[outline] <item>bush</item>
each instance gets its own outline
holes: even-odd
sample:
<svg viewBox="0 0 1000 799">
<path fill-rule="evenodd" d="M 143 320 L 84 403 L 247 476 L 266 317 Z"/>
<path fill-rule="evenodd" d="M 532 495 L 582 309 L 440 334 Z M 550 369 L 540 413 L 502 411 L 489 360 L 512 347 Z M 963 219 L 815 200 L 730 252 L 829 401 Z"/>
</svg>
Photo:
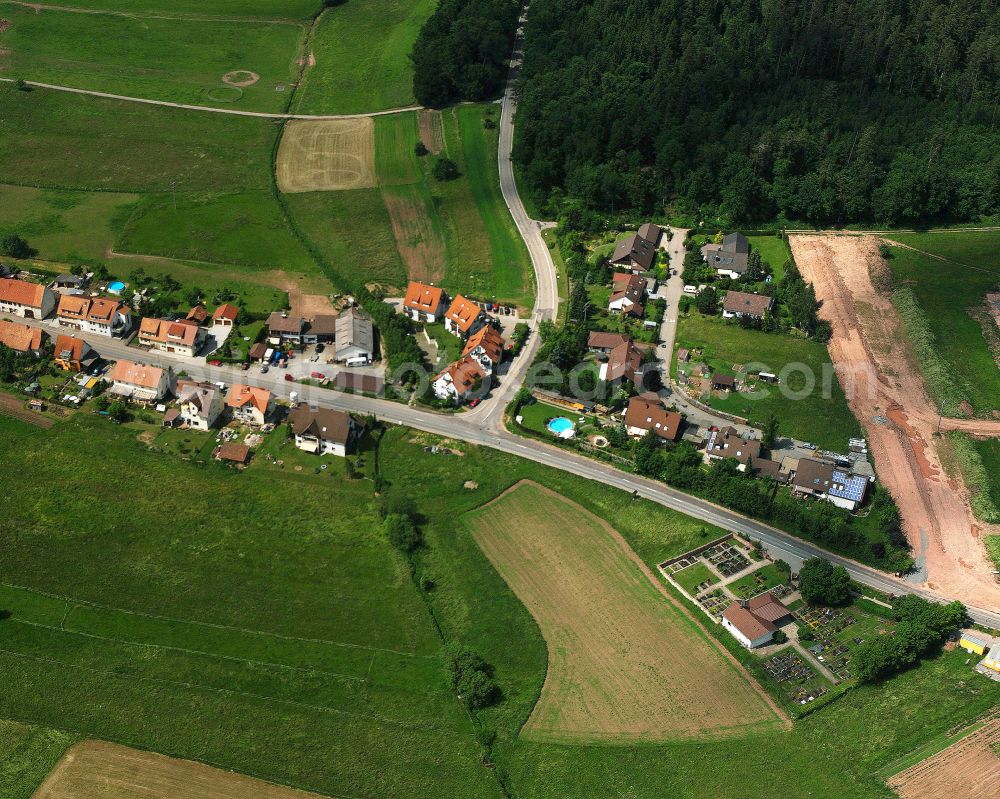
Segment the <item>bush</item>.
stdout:
<svg viewBox="0 0 1000 799">
<path fill-rule="evenodd" d="M 422 141 L 418 140 L 414 147 L 415 156 L 422 157 L 427 155 L 429 151 Z"/>
<path fill-rule="evenodd" d="M 383 524 L 388 539 L 394 548 L 405 554 L 410 554 L 420 547 L 423 541 L 422 533 L 410 517 L 400 514 L 390 514 L 385 519 Z"/>
<path fill-rule="evenodd" d="M 805 561 L 799 574 L 799 584 L 802 597 L 809 605 L 840 606 L 850 602 L 850 578 L 845 568 L 841 566 L 833 566 L 829 561 L 822 558 L 814 558 Z"/>
<path fill-rule="evenodd" d="M 0 254 L 9 257 L 17 259 L 26 259 L 31 258 L 37 255 L 37 250 L 31 247 L 28 243 L 22 236 L 15 234 L 11 234 L 4 237 L 0 243 Z"/>
<path fill-rule="evenodd" d="M 500 700 L 501 693 L 494 679 L 494 668 L 472 650 L 460 645 L 451 645 L 448 649 L 448 667 L 451 684 L 461 699 L 471 711 L 491 706 Z"/>
<path fill-rule="evenodd" d="M 454 161 L 445 156 L 441 156 L 435 161 L 432 172 L 435 179 L 439 181 L 448 181 L 456 179 L 460 173 Z"/>
</svg>

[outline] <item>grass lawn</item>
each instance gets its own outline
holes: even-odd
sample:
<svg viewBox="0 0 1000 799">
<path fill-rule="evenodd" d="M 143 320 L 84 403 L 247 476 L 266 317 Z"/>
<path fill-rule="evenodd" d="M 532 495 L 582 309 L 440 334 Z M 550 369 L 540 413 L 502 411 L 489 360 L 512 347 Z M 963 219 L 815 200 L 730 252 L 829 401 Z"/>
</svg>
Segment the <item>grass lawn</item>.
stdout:
<svg viewBox="0 0 1000 799">
<path fill-rule="evenodd" d="M 352 283 L 363 275 L 366 283 L 374 283 L 397 288 L 407 285 L 405 269 L 395 246 L 390 218 L 378 189 L 358 189 L 349 191 L 318 192 L 286 195 L 285 200 L 297 223 L 341 277 L 339 282 L 342 286 L 349 278 Z"/>
<path fill-rule="evenodd" d="M 961 399 L 968 400 L 977 416 L 987 417 L 1000 408 L 1000 372 L 979 321 L 970 315 L 970 311 L 983 310 L 986 292 L 996 291 L 1000 281 L 1000 232 L 956 232 L 893 235 L 893 239 L 924 252 L 893 248 L 889 264 L 897 286 L 905 285 L 911 288 L 936 340 L 935 347 Z M 995 323 L 987 318 L 986 325 L 990 335 L 997 335 Z"/>
<path fill-rule="evenodd" d="M 424 324 L 424 328 L 427 333 L 438 345 L 438 351 L 443 363 L 450 363 L 460 358 L 464 344 L 461 338 L 449 332 L 442 321 L 431 324 Z"/>
<path fill-rule="evenodd" d="M 750 598 L 787 582 L 787 575 L 779 571 L 772 562 L 757 570 L 727 585 L 727 588 L 740 598 Z"/>
<path fill-rule="evenodd" d="M 147 196 L 132 217 L 116 246 L 117 251 L 154 255 L 237 266 L 250 270 L 279 270 L 316 274 L 318 270 L 311 257 L 291 230 L 271 192 L 258 191 L 235 194 L 160 194 Z"/>
<path fill-rule="evenodd" d="M 24 79 L 124 95 L 191 104 L 232 107 L 247 110 L 282 112 L 289 91 L 277 92 L 274 87 L 293 82 L 307 25 L 248 20 L 228 21 L 103 14 L 84 14 L 48 8 L 41 10 L 5 6 L 4 15 L 13 25 L 0 36 L 0 44 L 10 51 L 8 73 Z M 251 86 L 235 88 L 222 83 L 222 76 L 233 70 L 250 70 L 261 79 Z"/>
<path fill-rule="evenodd" d="M 81 192 L 34 188 L 25 186 L 0 185 L 0 237 L 16 232 L 26 238 L 31 246 L 38 250 L 39 258 L 65 262 L 103 260 L 138 197 L 134 194 L 118 194 L 111 192 Z"/>
<path fill-rule="evenodd" d="M 322 0 L 256 0 L 249 9 L 245 0 L 74 0 L 73 7 L 103 11 L 125 11 L 135 14 L 141 12 L 158 12 L 178 16 L 202 17 L 219 16 L 238 18 L 297 19 L 307 19 L 319 10 Z"/>
<path fill-rule="evenodd" d="M 576 428 L 580 427 L 578 420 L 582 414 L 538 401 L 523 405 L 518 413 L 522 418 L 522 426 L 533 431 L 556 437 L 546 427 L 547 421 L 557 417 L 569 418 Z M 585 420 L 584 425 L 590 422 Z"/>
<path fill-rule="evenodd" d="M 719 577 L 714 573 L 703 562 L 697 562 L 672 575 L 673 578 L 689 595 L 694 596 L 699 593 L 698 588 L 706 583 L 714 585 L 719 582 Z"/>
<path fill-rule="evenodd" d="M 0 719 L 0 779 L 0 794 L 7 799 L 28 799 L 60 758 L 66 749 L 78 740 L 78 736 L 62 731 Z"/>
<path fill-rule="evenodd" d="M 719 317 L 705 317 L 693 310 L 679 320 L 676 347 L 681 348 L 703 348 L 703 355 L 697 361 L 707 363 L 722 373 L 733 374 L 733 364 L 754 365 L 764 371 L 769 371 L 782 377 L 782 370 L 787 366 L 791 370 L 781 386 L 769 386 L 757 392 L 767 395 L 757 398 L 743 393 L 731 392 L 725 397 L 712 396 L 709 402 L 712 407 L 747 418 L 751 425 L 761 426 L 772 412 L 779 419 L 779 434 L 810 442 L 834 451 L 845 451 L 848 438 L 860 435 L 860 428 L 849 408 L 832 368 L 828 351 L 824 345 L 803 338 L 744 329 Z M 808 385 L 802 373 L 794 370 L 793 364 L 803 364 L 816 377 L 813 389 L 805 397 L 784 396 L 782 388 L 803 394 Z M 829 385 L 824 387 L 824 374 L 829 375 Z"/>
<path fill-rule="evenodd" d="M 748 240 L 752 248 L 760 252 L 762 260 L 771 266 L 774 282 L 780 281 L 784 273 L 784 264 L 791 256 L 786 240 L 773 236 L 750 236 Z"/>
<path fill-rule="evenodd" d="M 558 320 L 565 323 L 565 318 L 568 311 L 569 283 L 569 277 L 555 231 L 551 229 L 546 229 L 541 233 L 550 251 L 557 274 L 557 284 L 560 302 Z"/>
<path fill-rule="evenodd" d="M 272 180 L 270 154 L 279 128 L 272 121 L 221 114 L 190 112 L 38 89 L 21 93 L 9 84 L 0 84 L 0 182 L 44 187 L 127 192 L 225 190 L 233 193 L 249 189 L 270 190 Z"/>
<path fill-rule="evenodd" d="M 310 47 L 317 64 L 307 69 L 294 101 L 294 112 L 316 114 L 351 114 L 416 105 L 412 92 L 413 71 L 409 56 L 420 29 L 435 9 L 435 0 L 352 0 L 324 11 Z"/>
</svg>

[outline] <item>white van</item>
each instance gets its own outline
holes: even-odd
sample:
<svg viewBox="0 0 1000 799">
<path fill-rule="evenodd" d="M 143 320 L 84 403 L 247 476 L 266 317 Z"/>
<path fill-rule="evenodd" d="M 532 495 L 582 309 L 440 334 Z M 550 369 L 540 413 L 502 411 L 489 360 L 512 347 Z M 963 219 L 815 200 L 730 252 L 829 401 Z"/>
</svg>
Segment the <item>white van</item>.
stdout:
<svg viewBox="0 0 1000 799">
<path fill-rule="evenodd" d="M 357 357 L 350 358 L 345 361 L 345 365 L 349 367 L 367 365 L 369 362 L 369 358 L 366 356 L 355 356 Z"/>
</svg>

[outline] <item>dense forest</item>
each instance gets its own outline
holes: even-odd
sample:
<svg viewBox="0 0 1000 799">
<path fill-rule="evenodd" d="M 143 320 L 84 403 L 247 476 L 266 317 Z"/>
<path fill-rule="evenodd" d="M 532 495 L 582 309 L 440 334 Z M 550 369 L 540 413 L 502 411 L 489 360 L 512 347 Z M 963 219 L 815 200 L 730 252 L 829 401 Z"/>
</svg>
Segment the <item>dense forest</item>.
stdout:
<svg viewBox="0 0 1000 799">
<path fill-rule="evenodd" d="M 440 0 L 438 7 L 422 28 L 411 55 L 414 66 L 414 95 L 422 105 L 438 107 L 459 101 L 473 101 L 491 99 L 501 92 L 507 74 L 508 62 L 520 10 L 518 0 Z"/>
<path fill-rule="evenodd" d="M 704 218 L 743 223 L 779 219 L 838 224 L 847 222 L 910 223 L 940 219 L 973 220 L 1000 212 L 1000 0 L 638 0 L 533 0 L 528 17 L 515 155 L 531 192 L 553 212 L 563 196 L 604 212 L 661 210 L 666 206 Z"/>
</svg>

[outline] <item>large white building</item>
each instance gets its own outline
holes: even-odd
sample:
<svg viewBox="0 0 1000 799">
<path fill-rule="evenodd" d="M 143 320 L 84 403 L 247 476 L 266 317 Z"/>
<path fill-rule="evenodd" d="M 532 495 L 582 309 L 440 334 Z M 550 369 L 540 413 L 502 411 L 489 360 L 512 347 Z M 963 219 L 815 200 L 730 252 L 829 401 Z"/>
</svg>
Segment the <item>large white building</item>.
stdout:
<svg viewBox="0 0 1000 799">
<path fill-rule="evenodd" d="M 0 313 L 5 313 L 28 319 L 44 319 L 52 313 L 56 305 L 56 294 L 46 286 L 25 281 L 6 278 L 0 278 Z"/>
</svg>

